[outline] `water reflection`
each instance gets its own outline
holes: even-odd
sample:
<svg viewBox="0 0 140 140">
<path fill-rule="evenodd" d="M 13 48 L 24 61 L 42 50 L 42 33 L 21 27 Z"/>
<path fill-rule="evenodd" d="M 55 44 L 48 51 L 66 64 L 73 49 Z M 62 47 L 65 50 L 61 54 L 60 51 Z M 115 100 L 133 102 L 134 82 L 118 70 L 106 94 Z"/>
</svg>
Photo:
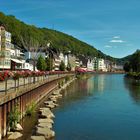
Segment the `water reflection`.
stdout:
<svg viewBox="0 0 140 140">
<path fill-rule="evenodd" d="M 89 79 L 81 80 L 77 80 L 64 91 L 65 95 L 60 102 L 60 107 L 56 109 L 54 113 L 56 117 L 55 120 L 54 129 L 56 133 L 56 140 L 94 140 L 92 139 L 99 140 L 140 140 L 139 128 L 140 130 L 140 123 L 139 119 L 140 115 L 140 108 L 139 104 L 140 98 L 140 86 L 136 86 L 136 83 L 124 78 L 124 75 L 107 74 L 105 75 L 95 75 Z M 136 103 L 132 101 L 136 101 Z"/>
<path fill-rule="evenodd" d="M 93 79 L 84 79 L 82 80 L 77 80 L 72 83 L 71 86 L 66 89 L 62 91 L 65 98 L 69 98 L 67 99 L 74 98 L 80 98 L 84 96 L 88 96 L 92 93 L 94 86 L 91 81 Z M 75 93 L 76 91 L 76 95 L 75 97 Z M 69 94 L 70 91 L 71 94 Z"/>
<path fill-rule="evenodd" d="M 135 102 L 140 103 L 140 81 L 135 80 L 125 77 L 124 78 L 124 83 L 126 88 L 128 89 L 131 96 L 133 98 Z"/>
<path fill-rule="evenodd" d="M 63 97 L 61 101 L 60 99 L 60 103 L 61 103 L 63 107 L 66 106 L 68 106 L 73 103 L 79 100 L 79 101 L 81 100 L 85 100 L 86 98 L 87 96 L 87 98 L 91 96 L 91 97 L 95 97 L 98 94 L 103 94 L 104 92 L 104 91 L 106 84 L 106 76 L 104 75 L 99 75 L 101 76 L 96 75 L 88 79 L 86 79 L 78 80 L 78 79 L 71 84 L 68 88 L 62 91 L 62 93 L 64 97 L 64 99 Z M 65 102 L 66 101 L 68 102 Z"/>
<path fill-rule="evenodd" d="M 96 75 L 94 78 L 94 79 L 93 83 L 96 90 L 101 92 L 101 94 L 104 90 L 105 86 L 105 79 L 106 75 L 100 75 L 100 77 Z"/>
</svg>

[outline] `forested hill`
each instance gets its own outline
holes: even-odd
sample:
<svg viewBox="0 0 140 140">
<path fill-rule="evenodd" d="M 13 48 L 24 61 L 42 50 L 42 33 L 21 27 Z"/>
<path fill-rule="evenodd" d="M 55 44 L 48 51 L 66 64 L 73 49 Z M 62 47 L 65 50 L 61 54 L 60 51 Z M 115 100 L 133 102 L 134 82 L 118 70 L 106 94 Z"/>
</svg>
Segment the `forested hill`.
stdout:
<svg viewBox="0 0 140 140">
<path fill-rule="evenodd" d="M 66 52 L 71 51 L 71 53 L 76 55 L 81 54 L 88 56 L 95 57 L 93 56 L 101 57 L 105 57 L 111 60 L 113 60 L 113 58 L 109 56 L 107 56 L 103 53 L 100 51 L 99 51 L 92 46 L 77 39 L 71 36 L 58 31 L 45 28 L 38 28 L 33 25 L 28 25 L 21 21 L 15 18 L 14 16 L 10 15 L 6 15 L 1 12 L 0 13 L 0 25 L 1 25 L 5 26 L 6 30 L 12 33 L 12 43 L 18 45 L 19 47 L 28 49 L 29 48 L 37 48 L 41 46 L 47 46 L 48 42 L 51 42 L 51 46 L 63 52 Z"/>
<path fill-rule="evenodd" d="M 133 55 L 128 55 L 128 56 L 118 59 L 117 58 L 117 63 L 123 65 L 127 62 L 129 62 L 132 56 Z"/>
</svg>

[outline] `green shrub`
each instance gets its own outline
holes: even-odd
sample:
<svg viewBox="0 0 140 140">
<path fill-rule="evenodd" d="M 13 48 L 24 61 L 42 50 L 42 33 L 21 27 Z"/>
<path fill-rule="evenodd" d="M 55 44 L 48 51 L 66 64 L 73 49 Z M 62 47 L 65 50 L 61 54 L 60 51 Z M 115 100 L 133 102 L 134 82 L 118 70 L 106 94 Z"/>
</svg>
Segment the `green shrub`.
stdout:
<svg viewBox="0 0 140 140">
<path fill-rule="evenodd" d="M 66 76 L 65 78 L 65 82 L 68 82 L 70 80 L 70 76 Z"/>
<path fill-rule="evenodd" d="M 58 82 L 58 87 L 60 88 L 64 85 L 64 81 L 62 80 Z"/>
<path fill-rule="evenodd" d="M 140 72 L 130 72 L 126 74 L 128 75 L 126 76 L 133 78 L 137 80 L 140 80 Z"/>
<path fill-rule="evenodd" d="M 27 116 L 31 116 L 35 111 L 36 105 L 33 101 L 31 104 L 27 106 L 26 113 Z"/>
<path fill-rule="evenodd" d="M 20 117 L 21 113 L 18 108 L 18 106 L 16 106 L 9 114 L 8 118 L 9 122 L 10 130 L 15 130 L 16 128 L 17 123 L 20 121 Z"/>
</svg>

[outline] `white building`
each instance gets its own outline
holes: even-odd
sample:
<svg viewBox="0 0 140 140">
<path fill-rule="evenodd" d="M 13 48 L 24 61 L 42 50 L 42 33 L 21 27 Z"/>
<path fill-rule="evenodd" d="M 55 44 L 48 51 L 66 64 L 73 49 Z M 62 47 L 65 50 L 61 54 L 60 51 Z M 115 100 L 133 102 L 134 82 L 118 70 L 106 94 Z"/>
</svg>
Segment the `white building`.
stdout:
<svg viewBox="0 0 140 140">
<path fill-rule="evenodd" d="M 22 65 L 22 70 L 27 70 L 34 71 L 34 66 L 31 64 L 24 61 L 21 62 L 23 62 Z M 35 66 L 35 71 L 38 71 L 36 67 Z"/>
<path fill-rule="evenodd" d="M 75 67 L 80 67 L 80 60 L 77 58 L 76 57 L 75 63 Z"/>
<path fill-rule="evenodd" d="M 59 67 L 62 61 L 65 63 L 65 59 L 63 58 L 65 58 L 63 53 L 60 53 L 59 56 L 55 56 L 54 61 L 54 70 L 58 71 L 59 69 Z"/>
<path fill-rule="evenodd" d="M 74 71 L 77 64 L 76 63 L 76 57 L 74 55 L 70 54 L 69 55 L 69 59 L 68 57 L 71 68 L 71 70 Z"/>
<path fill-rule="evenodd" d="M 22 64 L 25 63 L 24 54 L 19 47 L 15 46 L 16 45 L 11 44 L 11 48 L 10 52 L 11 56 L 11 70 L 20 70 L 24 69 L 22 68 Z"/>
<path fill-rule="evenodd" d="M 113 65 L 112 66 L 112 71 L 123 71 L 123 67 L 124 66 L 115 64 Z"/>
<path fill-rule="evenodd" d="M 106 72 L 107 70 L 106 66 L 105 61 L 104 59 L 98 59 L 98 70 L 101 71 L 102 71 Z"/>
<path fill-rule="evenodd" d="M 68 55 L 64 55 L 64 63 L 67 68 L 68 65 L 68 60 L 69 62 L 68 58 Z"/>
<path fill-rule="evenodd" d="M 92 59 L 88 59 L 87 66 L 87 70 L 92 71 L 94 70 L 94 65 L 92 64 L 94 64 Z"/>
<path fill-rule="evenodd" d="M 11 33 L 7 32 L 3 26 L 0 26 L 0 69 L 10 69 L 11 65 L 10 55 L 11 45 Z"/>
</svg>

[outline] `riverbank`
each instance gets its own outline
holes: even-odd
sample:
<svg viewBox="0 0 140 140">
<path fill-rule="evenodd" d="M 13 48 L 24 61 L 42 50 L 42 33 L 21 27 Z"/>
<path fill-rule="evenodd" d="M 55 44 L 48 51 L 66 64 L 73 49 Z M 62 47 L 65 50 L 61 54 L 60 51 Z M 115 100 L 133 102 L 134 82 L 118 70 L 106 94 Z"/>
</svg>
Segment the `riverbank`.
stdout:
<svg viewBox="0 0 140 140">
<path fill-rule="evenodd" d="M 24 130 L 20 131 L 22 135 L 18 140 L 25 140 L 37 139 L 41 138 L 41 140 L 45 139 L 44 138 L 44 135 L 47 135 L 49 131 L 49 134 L 52 138 L 54 136 L 55 132 L 52 130 L 53 122 L 54 122 L 53 119 L 52 115 L 53 113 L 53 109 L 58 106 L 57 101 L 63 96 L 59 93 L 72 83 L 75 79 L 75 77 L 65 77 L 65 78 L 58 82 L 58 84 L 56 86 L 58 87 L 51 91 L 50 92 L 50 93 L 40 101 L 36 108 L 35 112 L 30 116 L 25 116 L 21 122 L 20 123 Z M 47 119 L 52 121 L 50 122 L 42 122 L 42 121 L 46 120 L 44 121 L 48 120 Z M 47 131 L 42 130 L 43 126 L 45 130 L 47 127 Z M 9 134 L 8 137 L 3 140 L 8 140 Z M 51 114 L 51 116 L 50 117 L 47 115 Z M 42 109 L 44 110 L 42 113 Z M 45 114 L 41 114 L 44 113 L 45 111 Z M 45 137 L 48 138 L 48 136 Z M 51 104 L 46 104 L 49 103 Z M 42 116 L 45 115 L 47 116 Z M 53 116 L 55 117 L 54 114 Z M 40 129 L 41 127 L 41 131 Z M 52 131 L 50 131 L 51 129 Z M 43 131 L 43 135 L 42 133 Z M 52 133 L 53 135 L 51 135 Z M 41 120 L 41 123 L 40 121 Z M 51 132 L 51 134 L 50 133 Z"/>
<path fill-rule="evenodd" d="M 121 71 L 109 72 L 102 72 L 98 71 L 100 72 L 95 72 L 95 74 L 125 74 L 125 71 Z"/>
<path fill-rule="evenodd" d="M 126 78 L 127 77 L 137 80 L 140 80 L 140 72 L 130 72 L 126 74 Z"/>
<path fill-rule="evenodd" d="M 31 136 L 31 140 L 37 140 L 41 139 L 39 140 L 51 139 L 55 137 L 55 132 L 51 129 L 53 128 L 54 120 L 53 120 L 55 117 L 53 113 L 53 109 L 59 106 L 57 103 L 57 102 L 61 97 L 62 99 L 62 94 L 61 96 L 60 92 L 72 83 L 75 79 L 76 78 L 68 79 L 71 77 L 66 77 L 65 80 L 61 81 L 61 83 L 59 83 L 59 89 L 58 89 L 51 93 L 47 100 L 44 102 L 44 106 L 40 108 L 39 107 L 39 112 L 38 121 L 37 119 L 38 124 L 36 125 L 35 134 L 36 135 Z"/>
</svg>

